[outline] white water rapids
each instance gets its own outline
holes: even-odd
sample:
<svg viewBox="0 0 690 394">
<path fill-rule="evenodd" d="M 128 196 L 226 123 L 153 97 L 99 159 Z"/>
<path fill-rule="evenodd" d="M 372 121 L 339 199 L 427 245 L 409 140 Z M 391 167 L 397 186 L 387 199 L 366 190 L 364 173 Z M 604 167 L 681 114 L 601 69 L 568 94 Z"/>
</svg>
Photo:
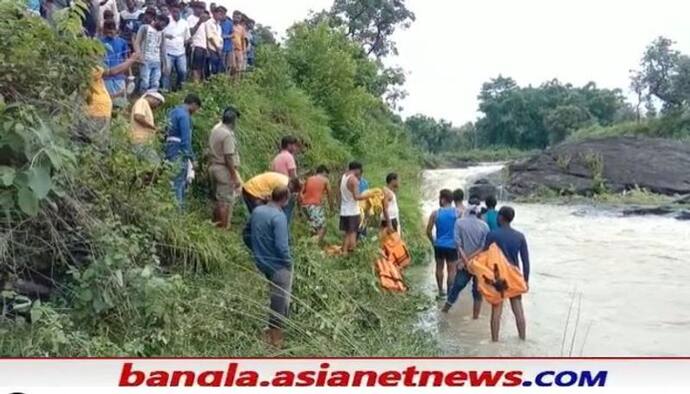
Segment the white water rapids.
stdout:
<svg viewBox="0 0 690 394">
<path fill-rule="evenodd" d="M 477 356 L 666 356 L 690 354 L 690 224 L 666 217 L 623 217 L 617 212 L 589 206 L 566 206 L 508 203 L 516 209 L 514 227 L 524 233 L 529 244 L 531 265 L 530 290 L 523 298 L 527 322 L 527 342 L 518 340 L 513 316 L 508 304 L 504 307 L 500 343 L 491 343 L 489 327 L 490 306 L 484 303 L 480 320 L 472 321 L 470 285 L 464 289 L 457 304 L 447 316 L 434 309 L 421 317 L 424 327 L 438 337 L 447 355 Z M 459 169 L 425 171 L 424 176 L 424 209 L 426 216 L 438 206 L 438 192 L 444 188 L 466 188 L 468 182 L 501 169 L 501 165 L 492 164 Z M 434 264 L 430 262 L 424 269 L 412 274 L 421 277 L 415 282 L 430 294 L 435 294 Z"/>
</svg>

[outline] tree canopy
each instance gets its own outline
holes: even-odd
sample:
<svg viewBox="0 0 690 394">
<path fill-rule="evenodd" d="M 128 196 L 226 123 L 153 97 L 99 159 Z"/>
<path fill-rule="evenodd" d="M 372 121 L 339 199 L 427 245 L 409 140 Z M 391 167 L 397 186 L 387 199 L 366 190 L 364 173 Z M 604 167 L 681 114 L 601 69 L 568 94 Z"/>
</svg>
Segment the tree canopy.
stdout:
<svg viewBox="0 0 690 394">
<path fill-rule="evenodd" d="M 362 46 L 368 55 L 372 55 L 378 58 L 384 57 L 390 54 L 397 54 L 397 49 L 395 43 L 391 38 L 397 27 L 408 28 L 415 19 L 415 14 L 406 7 L 404 0 L 335 0 L 330 12 L 333 21 L 336 25 L 345 27 L 347 36 Z"/>
<path fill-rule="evenodd" d="M 555 79 L 536 87 L 531 86 L 521 87 L 511 78 L 500 76 L 484 84 L 479 95 L 479 109 L 483 115 L 476 124 L 481 145 L 498 145 L 524 149 L 541 148 L 560 142 L 577 129 L 595 123 L 606 126 L 630 112 L 620 89 L 600 89 L 593 81 L 581 87 L 565 84 Z"/>
<path fill-rule="evenodd" d="M 631 80 L 631 87 L 637 94 L 640 101 L 644 100 L 648 103 L 647 107 L 651 109 L 649 103 L 654 97 L 661 101 L 665 112 L 679 109 L 690 100 L 690 57 L 681 53 L 673 48 L 674 41 L 664 37 L 657 37 L 646 49 L 640 62 L 640 69 L 632 73 Z"/>
</svg>

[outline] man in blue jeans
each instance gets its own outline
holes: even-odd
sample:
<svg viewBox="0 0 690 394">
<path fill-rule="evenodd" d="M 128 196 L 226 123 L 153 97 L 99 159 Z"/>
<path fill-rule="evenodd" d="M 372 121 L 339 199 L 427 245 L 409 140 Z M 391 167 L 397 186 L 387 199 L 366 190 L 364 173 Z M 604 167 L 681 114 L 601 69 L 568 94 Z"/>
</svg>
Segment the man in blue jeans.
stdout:
<svg viewBox="0 0 690 394">
<path fill-rule="evenodd" d="M 164 31 L 165 41 L 165 54 L 167 59 L 163 74 L 162 86 L 164 90 L 177 90 L 185 82 L 187 75 L 187 62 L 185 44 L 191 37 L 189 27 L 186 20 L 181 19 L 181 12 L 179 4 L 175 4 L 170 7 L 170 13 L 171 17 L 170 22 Z M 171 83 L 171 78 L 174 69 L 176 77 L 174 86 Z"/>
<path fill-rule="evenodd" d="M 149 90 L 158 90 L 160 86 L 160 82 L 162 73 L 162 68 L 165 64 L 166 60 L 165 55 L 165 38 L 162 31 L 167 27 L 169 20 L 167 16 L 161 15 L 157 15 L 151 24 L 141 26 L 133 45 L 136 53 L 141 53 L 143 57 L 140 69 L 140 90 L 142 94 Z"/>
<path fill-rule="evenodd" d="M 223 42 L 223 64 L 225 72 L 230 73 L 232 67 L 234 50 L 233 47 L 232 37 L 234 29 L 234 24 L 232 18 L 228 17 L 226 12 L 223 19 L 221 22 L 221 26 Z"/>
<path fill-rule="evenodd" d="M 448 294 L 447 300 L 442 310 L 444 312 L 448 312 L 452 306 L 457 300 L 461 291 L 466 287 L 468 283 L 472 280 L 473 308 L 473 319 L 478 319 L 480 313 L 482 300 L 477 285 L 476 278 L 470 274 L 466 267 L 473 255 L 483 250 L 489 230 L 488 226 L 483 220 L 478 217 L 480 209 L 478 204 L 470 204 L 465 211 L 465 216 L 455 221 L 454 236 L 460 259 L 457 273 L 455 277 L 453 285 Z"/>
<path fill-rule="evenodd" d="M 201 108 L 201 100 L 196 94 L 189 94 L 185 99 L 183 104 L 176 107 L 169 112 L 169 123 L 165 147 L 165 157 L 167 161 L 173 164 L 178 172 L 173 181 L 173 187 L 176 199 L 180 208 L 184 209 L 184 202 L 189 166 L 193 162 L 195 157 L 192 148 L 192 127 L 191 116 Z"/>
</svg>

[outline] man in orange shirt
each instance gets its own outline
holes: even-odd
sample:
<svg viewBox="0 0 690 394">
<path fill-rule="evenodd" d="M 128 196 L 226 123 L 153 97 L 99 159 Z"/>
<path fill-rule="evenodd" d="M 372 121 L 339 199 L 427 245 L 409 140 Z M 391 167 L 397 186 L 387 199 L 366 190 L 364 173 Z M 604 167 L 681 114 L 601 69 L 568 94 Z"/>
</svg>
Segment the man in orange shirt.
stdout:
<svg viewBox="0 0 690 394">
<path fill-rule="evenodd" d="M 334 211 L 334 206 L 331 189 L 328 177 L 329 171 L 325 166 L 322 165 L 317 168 L 317 173 L 307 179 L 301 193 L 300 197 L 301 205 L 305 212 L 309 224 L 312 231 L 319 243 L 321 243 L 326 233 L 326 216 L 323 204 L 323 197 L 325 193 L 328 200 L 331 211 Z"/>
<path fill-rule="evenodd" d="M 237 75 L 245 70 L 246 35 L 246 30 L 244 24 L 244 15 L 239 11 L 233 11 L 233 22 L 234 22 L 232 35 L 233 47 L 233 55 L 232 74 Z"/>
</svg>

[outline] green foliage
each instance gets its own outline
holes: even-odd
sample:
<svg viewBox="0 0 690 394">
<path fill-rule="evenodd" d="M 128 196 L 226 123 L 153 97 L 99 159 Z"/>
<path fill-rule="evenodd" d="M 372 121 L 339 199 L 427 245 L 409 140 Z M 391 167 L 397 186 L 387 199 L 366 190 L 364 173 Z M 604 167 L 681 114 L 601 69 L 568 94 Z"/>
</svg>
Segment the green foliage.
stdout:
<svg viewBox="0 0 690 394">
<path fill-rule="evenodd" d="M 635 72 L 632 76 L 632 89 L 637 92 L 639 97 L 644 99 L 649 103 L 653 96 L 663 102 L 664 110 L 671 111 L 677 110 L 682 106 L 687 103 L 690 98 L 690 57 L 681 53 L 673 48 L 674 41 L 664 37 L 657 37 L 647 48 L 640 62 L 640 70 Z"/>
<path fill-rule="evenodd" d="M 556 190 L 543 186 L 528 196 L 517 197 L 516 201 L 524 203 L 557 204 L 571 205 L 576 204 L 588 204 L 616 206 L 627 206 L 631 205 L 644 206 L 654 206 L 656 207 L 668 204 L 673 201 L 673 197 L 652 193 L 647 190 L 636 187 L 630 190 L 620 193 L 613 193 L 608 190 L 589 196 L 578 195 L 569 190 Z"/>
<path fill-rule="evenodd" d="M 419 148 L 427 152 L 434 154 L 456 150 L 464 147 L 467 136 L 472 133 L 472 130 L 463 130 L 453 127 L 452 123 L 442 119 L 436 120 L 430 117 L 423 115 L 416 115 L 405 119 L 405 127 L 413 140 L 417 142 Z"/>
<path fill-rule="evenodd" d="M 269 26 L 262 25 L 260 24 L 255 25 L 253 33 L 254 33 L 256 41 L 256 46 L 260 47 L 264 45 L 277 45 L 276 34 Z"/>
<path fill-rule="evenodd" d="M 89 80 L 89 76 L 103 47 L 95 40 L 79 37 L 73 26 L 75 22 L 81 27 L 79 16 L 83 11 L 81 3 L 75 3 L 72 8 L 63 11 L 58 23 L 54 28 L 41 18 L 26 11 L 24 5 L 14 0 L 0 0 L 0 34 L 3 38 L 0 42 L 0 96 L 7 104 L 18 100 L 25 101 L 38 102 L 42 105 L 53 105 L 60 100 L 66 100 L 85 89 Z"/>
<path fill-rule="evenodd" d="M 64 144 L 69 135 L 64 126 L 72 123 L 74 115 L 69 109 L 75 103 L 79 103 L 79 93 L 88 85 L 90 73 L 99 52 L 100 45 L 93 40 L 80 37 L 73 26 L 83 12 L 83 4 L 78 2 L 61 13 L 55 26 L 51 26 L 43 19 L 27 12 L 24 6 L 14 1 L 0 0 L 0 33 L 4 38 L 0 44 L 0 136 L 0 207 L 6 215 L 24 214 L 34 216 L 38 214 L 41 202 L 59 189 L 55 178 L 74 164 L 74 155 Z"/>
<path fill-rule="evenodd" d="M 592 120 L 591 114 L 586 110 L 580 107 L 572 105 L 561 105 L 547 112 L 544 118 L 544 125 L 549 133 L 549 142 L 553 145 L 563 141 L 571 133 L 581 128 Z"/>
<path fill-rule="evenodd" d="M 496 162 L 523 159 L 539 152 L 534 150 L 530 151 L 501 147 L 481 149 L 461 149 L 456 151 L 444 152 L 440 154 L 426 154 L 424 158 L 425 168 L 445 168 L 460 167 L 485 162 Z"/>
<path fill-rule="evenodd" d="M 555 80 L 545 83 L 538 87 L 519 87 L 514 80 L 500 76 L 484 84 L 479 97 L 479 110 L 485 115 L 476 122 L 480 146 L 493 145 L 507 146 L 522 149 L 546 148 L 550 143 L 556 143 L 564 139 L 567 135 L 591 121 L 603 125 L 609 125 L 618 120 L 622 113 L 627 113 L 631 110 L 626 105 L 620 90 L 599 89 L 593 82 L 581 87 L 577 87 Z"/>
<path fill-rule="evenodd" d="M 64 133 L 56 132 L 55 125 L 41 119 L 34 108 L 29 106 L 6 105 L 0 102 L 0 207 L 6 216 L 14 215 L 17 208 L 24 214 L 34 216 L 38 213 L 40 202 L 45 199 L 58 188 L 53 178 L 60 171 L 69 169 L 74 163 L 74 154 L 64 147 Z"/>
<path fill-rule="evenodd" d="M 406 7 L 404 0 L 335 0 L 330 13 L 334 26 L 343 27 L 348 37 L 362 46 L 367 55 L 373 55 L 379 58 L 392 54 L 397 54 L 397 48 L 391 38 L 397 27 L 408 28 L 415 19 L 415 14 Z"/>
<path fill-rule="evenodd" d="M 607 189 L 606 184 L 606 180 L 604 176 L 604 161 L 602 155 L 592 152 L 582 153 L 582 159 L 589 171 L 592 178 L 592 189 L 595 195 L 606 193 Z"/>
<path fill-rule="evenodd" d="M 316 104 L 325 110 L 330 119 L 330 125 L 334 132 L 335 137 L 347 143 L 355 144 L 364 132 L 364 128 L 360 120 L 367 107 L 376 105 L 376 100 L 368 94 L 363 87 L 356 85 L 357 67 L 355 56 L 359 49 L 342 35 L 330 29 L 324 23 L 312 28 L 304 24 L 294 26 L 290 31 L 286 46 L 286 55 L 293 72 L 293 77 L 299 87 L 308 93 L 314 100 Z"/>
<path fill-rule="evenodd" d="M 670 112 L 659 118 L 647 118 L 637 122 L 624 122 L 618 123 L 605 127 L 598 125 L 589 126 L 581 129 L 569 136 L 569 140 L 580 140 L 592 138 L 601 138 L 613 136 L 639 136 L 684 139 L 690 139 L 690 112 L 686 109 L 682 109 L 672 112 Z"/>
</svg>

